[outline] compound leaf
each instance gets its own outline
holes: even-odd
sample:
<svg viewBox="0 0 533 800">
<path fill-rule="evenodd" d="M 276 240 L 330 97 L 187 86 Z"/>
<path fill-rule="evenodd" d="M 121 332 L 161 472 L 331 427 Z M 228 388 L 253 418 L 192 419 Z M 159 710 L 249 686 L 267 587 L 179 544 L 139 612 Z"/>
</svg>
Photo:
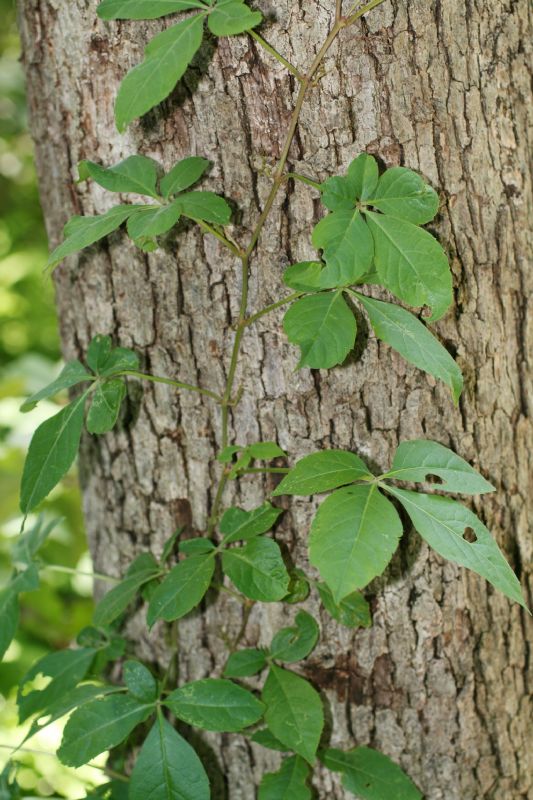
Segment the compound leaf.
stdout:
<svg viewBox="0 0 533 800">
<path fill-rule="evenodd" d="M 263 776 L 259 789 L 258 800 L 310 800 L 312 796 L 307 784 L 310 773 L 309 767 L 305 760 L 299 756 L 291 756 L 283 761 L 280 770 L 274 773 L 267 773 Z"/>
<path fill-rule="evenodd" d="M 37 712 L 42 711 L 57 701 L 84 678 L 90 668 L 96 652 L 93 648 L 81 648 L 64 650 L 48 654 L 34 664 L 20 682 L 17 698 L 20 722 L 24 722 L 28 717 Z M 51 679 L 43 689 L 32 689 L 32 683 L 40 676 Z"/>
<path fill-rule="evenodd" d="M 291 663 L 305 659 L 315 647 L 320 633 L 319 626 L 313 617 L 305 611 L 300 611 L 296 616 L 294 625 L 280 630 L 272 640 L 270 650 L 271 657 L 282 662 Z"/>
<path fill-rule="evenodd" d="M 331 590 L 335 603 L 339 604 L 347 595 L 365 586 L 375 577 L 383 572 L 396 550 L 402 531 L 402 523 L 393 505 L 373 485 L 344 487 L 331 494 L 321 505 L 312 523 L 309 544 L 310 561 L 319 571 Z"/>
<path fill-rule="evenodd" d="M 418 225 L 426 223 L 433 219 L 438 211 L 439 201 L 437 193 L 416 173 L 403 167 L 395 167 L 385 171 L 380 178 L 374 195 L 367 195 L 373 199 L 367 201 L 373 206 L 385 213 Z"/>
<path fill-rule="evenodd" d="M 150 671 L 140 662 L 132 659 L 125 662 L 123 669 L 124 682 L 130 694 L 138 700 L 145 703 L 154 703 L 158 696 L 158 689 L 156 680 Z"/>
<path fill-rule="evenodd" d="M 215 565 L 215 559 L 213 553 L 191 556 L 180 562 L 171 570 L 154 592 L 151 598 L 147 616 L 148 623 L 151 627 L 157 619 L 169 621 L 181 618 L 199 604 L 207 591 L 213 576 Z"/>
<path fill-rule="evenodd" d="M 343 785 L 347 790 L 363 800 L 418 800 L 422 800 L 422 794 L 398 765 L 382 753 L 367 747 L 358 747 L 350 751 L 346 752 L 334 749 L 327 749 L 321 756 L 321 760 L 328 769 L 343 773 Z"/>
<path fill-rule="evenodd" d="M 29 412 L 35 408 L 40 400 L 55 396 L 61 391 L 85 381 L 89 381 L 93 379 L 82 364 L 78 360 L 74 360 L 67 363 L 63 368 L 59 376 L 51 383 L 28 398 L 21 406 L 20 411 L 23 413 Z"/>
<path fill-rule="evenodd" d="M 349 628 L 364 627 L 370 627 L 372 623 L 369 605 L 362 594 L 356 591 L 346 596 L 338 603 L 335 602 L 332 592 L 326 583 L 318 583 L 317 588 L 322 602 L 327 612 L 337 621 L 344 626 Z"/>
<path fill-rule="evenodd" d="M 210 163 L 206 158 L 192 156 L 179 161 L 174 166 L 161 180 L 160 187 L 162 195 L 167 198 L 180 192 L 188 188 L 199 180 L 208 168 Z"/>
<path fill-rule="evenodd" d="M 241 540 L 247 540 L 270 530 L 282 512 L 282 509 L 276 508 L 266 501 L 258 508 L 248 511 L 235 507 L 230 508 L 225 511 L 221 519 L 219 526 L 220 531 L 224 536 L 223 541 L 227 544 Z"/>
<path fill-rule="evenodd" d="M 104 188 L 110 191 L 120 193 L 133 193 L 157 197 L 156 185 L 158 176 L 158 164 L 153 159 L 139 155 L 134 155 L 109 168 L 104 167 L 91 161 L 83 161 L 78 165 L 80 180 L 85 180 L 89 177 Z"/>
<path fill-rule="evenodd" d="M 306 296 L 293 303 L 285 315 L 283 325 L 289 341 L 300 346 L 301 357 L 298 367 L 322 368 L 327 369 L 343 362 L 354 345 L 357 330 L 354 316 L 342 296 L 342 292 L 325 292 Z"/>
<path fill-rule="evenodd" d="M 115 426 L 126 391 L 125 382 L 119 379 L 115 379 L 99 383 L 92 397 L 86 421 L 87 429 L 91 434 L 103 434 L 111 430 Z"/>
<path fill-rule="evenodd" d="M 178 196 L 174 202 L 183 215 L 195 220 L 201 220 L 222 225 L 229 223 L 231 216 L 231 209 L 225 199 L 210 191 L 192 191 Z"/>
<path fill-rule="evenodd" d="M 154 19 L 178 12 L 196 8 L 204 10 L 207 6 L 199 0 L 102 0 L 97 10 L 98 16 L 104 20 L 123 19 L 135 20 Z"/>
<path fill-rule="evenodd" d="M 265 719 L 269 729 L 277 739 L 311 764 L 315 763 L 315 758 L 324 723 L 324 716 L 322 702 L 318 693 L 307 681 L 294 673 L 273 665 L 270 670 L 263 689 L 262 698 L 266 706 Z"/>
<path fill-rule="evenodd" d="M 260 537 L 250 540 L 245 546 L 222 551 L 222 566 L 225 573 L 235 585 L 246 597 L 264 602 L 272 602 L 281 600 L 287 593 L 289 584 L 289 578 L 278 544 L 268 537 Z"/>
<path fill-rule="evenodd" d="M 335 211 L 325 217 L 315 226 L 312 236 L 312 240 L 314 247 L 323 251 L 323 256 L 326 266 L 321 275 L 321 282 L 322 288 L 330 288 L 340 286 L 345 286 L 355 283 L 370 270 L 374 253 L 374 247 L 371 234 L 359 210 L 355 208 Z"/>
<path fill-rule="evenodd" d="M 77 252 L 102 239 L 121 226 L 138 207 L 134 205 L 120 205 L 112 208 L 107 212 L 101 215 L 91 216 L 75 216 L 70 219 L 63 231 L 65 240 L 49 255 L 48 266 L 54 268 L 67 256 Z"/>
<path fill-rule="evenodd" d="M 108 625 L 120 616 L 134 599 L 141 587 L 159 574 L 159 567 L 152 555 L 148 553 L 142 553 L 134 560 L 128 569 L 124 578 L 115 586 L 100 600 L 95 609 L 93 619 L 95 625 Z"/>
<path fill-rule="evenodd" d="M 175 716 L 191 725 L 208 730 L 222 732 L 237 732 L 257 722 L 263 715 L 264 705 L 249 691 L 225 679 L 205 679 L 189 683 L 172 692 L 163 702 Z"/>
<path fill-rule="evenodd" d="M 244 0 L 218 0 L 213 10 L 208 17 L 208 22 L 209 28 L 214 35 L 218 36 L 235 35 L 251 29 L 259 25 L 262 20 L 262 14 L 251 10 L 244 4 Z"/>
<path fill-rule="evenodd" d="M 158 236 L 166 233 L 174 227 L 179 220 L 181 215 L 181 208 L 174 202 L 168 205 L 159 205 L 145 206 L 138 209 L 128 220 L 127 229 L 128 235 L 135 241 L 141 241 L 145 238 Z"/>
<path fill-rule="evenodd" d="M 266 666 L 267 662 L 265 652 L 261 650 L 251 648 L 247 648 L 235 652 L 230 655 L 224 669 L 224 675 L 229 678 L 235 678 L 248 677 L 257 674 Z"/>
<path fill-rule="evenodd" d="M 326 450 L 311 454 L 300 459 L 276 488 L 272 495 L 294 495 L 305 496 L 324 492 L 361 479 L 373 478 L 372 474 L 364 462 L 355 454 L 348 451 L 334 450 Z"/>
<path fill-rule="evenodd" d="M 321 276 L 323 266 L 321 262 L 313 261 L 307 262 L 299 262 L 292 265 L 287 268 L 284 273 L 283 278 L 285 285 L 297 291 L 310 292 L 318 291 L 321 287 Z"/>
</svg>

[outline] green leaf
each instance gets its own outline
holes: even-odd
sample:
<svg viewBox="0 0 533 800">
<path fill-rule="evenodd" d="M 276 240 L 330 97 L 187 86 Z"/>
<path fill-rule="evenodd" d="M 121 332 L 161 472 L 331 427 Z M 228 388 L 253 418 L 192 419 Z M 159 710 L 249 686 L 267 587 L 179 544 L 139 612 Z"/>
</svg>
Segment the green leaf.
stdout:
<svg viewBox="0 0 533 800">
<path fill-rule="evenodd" d="M 86 683 L 75 687 L 69 690 L 56 701 L 48 705 L 41 715 L 34 719 L 30 728 L 24 739 L 25 742 L 34 735 L 50 725 L 54 722 L 70 713 L 73 709 L 78 708 L 96 698 L 120 691 L 119 687 L 100 685 Z"/>
<path fill-rule="evenodd" d="M 129 800 L 129 783 L 116 779 L 100 785 L 95 788 L 90 794 L 87 794 L 85 800 Z"/>
<path fill-rule="evenodd" d="M 0 661 L 2 660 L 12 641 L 17 631 L 19 620 L 19 606 L 18 595 L 4 589 L 0 594 Z"/>
<path fill-rule="evenodd" d="M 285 285 L 298 291 L 311 292 L 318 291 L 321 287 L 322 263 L 315 261 L 301 262 L 292 265 L 287 268 L 284 273 L 283 278 Z"/>
<path fill-rule="evenodd" d="M 301 611 L 296 616 L 295 625 L 281 629 L 274 637 L 271 643 L 270 652 L 272 658 L 287 663 L 292 663 L 306 658 L 316 646 L 320 632 L 318 624 L 312 616 L 305 611 Z"/>
<path fill-rule="evenodd" d="M 197 220 L 201 220 L 222 225 L 229 223 L 231 216 L 231 209 L 227 202 L 223 198 L 212 192 L 208 191 L 192 191 L 178 196 L 174 202 L 184 216 Z"/>
<path fill-rule="evenodd" d="M 324 723 L 324 716 L 322 702 L 318 693 L 306 680 L 293 673 L 273 665 L 270 670 L 263 689 L 262 698 L 266 706 L 265 719 L 269 729 L 277 739 L 311 764 L 315 763 L 315 758 Z"/>
<path fill-rule="evenodd" d="M 26 566 L 30 566 L 36 554 L 43 545 L 52 531 L 62 521 L 62 517 L 51 520 L 48 524 L 44 525 L 44 515 L 41 514 L 34 525 L 23 533 L 19 535 L 14 544 L 12 550 L 12 560 L 14 564 L 22 564 Z"/>
<path fill-rule="evenodd" d="M 266 656 L 264 651 L 252 648 L 248 648 L 232 653 L 229 657 L 224 670 L 224 675 L 229 678 L 235 678 L 248 677 L 259 673 L 267 664 Z"/>
<path fill-rule="evenodd" d="M 274 602 L 282 599 L 288 591 L 289 577 L 278 544 L 268 537 L 260 537 L 251 540 L 243 547 L 222 551 L 222 565 L 225 573 L 235 585 L 246 597 L 265 602 Z"/>
<path fill-rule="evenodd" d="M 256 442 L 246 447 L 245 451 L 252 459 L 269 460 L 279 457 L 285 457 L 286 455 L 285 451 L 281 449 L 277 443 L 273 442 Z"/>
<path fill-rule="evenodd" d="M 238 453 L 243 449 L 240 445 L 231 445 L 224 448 L 217 456 L 217 460 L 221 463 L 231 463 L 234 456 Z"/>
<path fill-rule="evenodd" d="M 248 511 L 235 507 L 230 508 L 225 511 L 219 525 L 220 532 L 224 535 L 223 542 L 227 544 L 241 540 L 247 540 L 270 530 L 282 512 L 282 509 L 276 508 L 266 501 L 258 508 Z"/>
<path fill-rule="evenodd" d="M 422 795 L 417 788 L 399 766 L 382 753 L 367 747 L 358 747 L 350 751 L 346 752 L 334 749 L 327 749 L 321 756 L 321 760 L 329 770 L 343 773 L 343 786 L 362 800 L 418 800 L 422 800 Z"/>
<path fill-rule="evenodd" d="M 381 177 L 374 195 L 368 194 L 372 199 L 366 201 L 381 211 L 397 218 L 406 220 L 415 224 L 425 224 L 434 218 L 438 210 L 439 200 L 437 193 L 416 173 L 403 167 L 395 167 L 387 170 Z"/>
<path fill-rule="evenodd" d="M 340 286 L 345 286 L 355 283 L 370 269 L 374 253 L 374 247 L 371 234 L 359 210 L 353 209 L 334 211 L 325 217 L 315 226 L 312 236 L 312 240 L 314 247 L 323 251 L 323 256 L 326 266 L 321 275 L 321 282 L 322 288 L 330 288 Z"/>
<path fill-rule="evenodd" d="M 255 723 L 262 717 L 264 710 L 263 703 L 256 699 L 252 693 L 228 680 L 220 679 L 205 679 L 189 683 L 172 692 L 164 701 L 164 705 L 168 707 L 176 717 L 196 727 L 219 732 L 237 732 Z"/>
<path fill-rule="evenodd" d="M 317 568 L 331 590 L 335 603 L 339 604 L 347 595 L 365 586 L 375 577 L 383 572 L 394 554 L 403 531 L 401 521 L 393 505 L 372 485 L 366 485 L 345 487 L 336 491 L 322 503 L 312 523 L 309 544 L 310 563 Z"/>
<path fill-rule="evenodd" d="M 317 588 L 322 602 L 327 612 L 342 625 L 349 628 L 364 627 L 370 627 L 372 623 L 369 605 L 362 594 L 359 592 L 354 592 L 346 596 L 337 604 L 334 599 L 331 591 L 326 583 L 318 583 Z"/>
<path fill-rule="evenodd" d="M 204 158 L 198 157 L 190 157 L 179 161 L 174 166 L 161 180 L 160 187 L 163 197 L 168 198 L 188 188 L 199 180 L 208 168 L 211 163 Z"/>
<path fill-rule="evenodd" d="M 139 357 L 135 352 L 129 349 L 121 347 L 112 347 L 110 337 L 104 336 L 95 336 L 90 344 L 87 356 L 87 362 L 99 377 L 110 377 L 125 371 L 135 371 L 139 369 Z"/>
<path fill-rule="evenodd" d="M 91 381 L 93 378 L 79 361 L 75 360 L 67 363 L 63 368 L 59 376 L 52 382 L 27 399 L 20 408 L 21 413 L 25 413 L 34 409 L 40 400 L 55 396 L 59 392 L 85 381 Z"/>
<path fill-rule="evenodd" d="M 20 684 L 17 696 L 17 701 L 19 709 L 19 718 L 21 723 L 34 713 L 41 711 L 57 701 L 84 678 L 92 663 L 95 653 L 94 648 L 81 648 L 64 650 L 46 655 L 35 663 L 23 678 Z M 32 689 L 32 684 L 39 675 L 50 679 L 43 689 Z"/>
<path fill-rule="evenodd" d="M 164 565 L 173 554 L 175 549 L 175 545 L 176 541 L 181 534 L 185 528 L 185 525 L 177 528 L 171 536 L 165 541 L 163 549 L 160 560 L 160 564 Z"/>
<path fill-rule="evenodd" d="M 32 591 L 39 587 L 39 573 L 37 564 L 32 563 L 29 567 L 20 571 L 15 571 L 5 589 L 6 595 L 5 601 L 7 602 L 8 596 L 13 596 L 23 592 Z"/>
<path fill-rule="evenodd" d="M 428 232 L 409 222 L 384 215 L 366 211 L 365 215 L 374 240 L 375 250 L 375 264 L 383 285 L 399 298 L 413 306 L 429 306 L 433 309 L 428 321 L 435 321 L 443 316 L 452 303 L 452 279 L 446 255 L 437 240 Z"/>
<path fill-rule="evenodd" d="M 429 475 L 438 476 L 441 480 L 438 488 L 444 491 L 465 494 L 480 494 L 495 491 L 495 488 L 464 460 L 448 448 L 436 442 L 427 440 L 410 440 L 400 444 L 395 454 L 391 471 L 386 473 L 382 478 L 392 478 L 404 481 L 426 482 Z"/>
<path fill-rule="evenodd" d="M 121 226 L 138 207 L 134 205 L 120 205 L 112 208 L 104 214 L 95 216 L 75 216 L 70 219 L 64 229 L 65 240 L 51 254 L 48 261 L 48 266 L 54 268 L 66 257 L 87 247 L 102 239 Z"/>
<path fill-rule="evenodd" d="M 346 177 L 339 176 L 334 176 L 327 179 L 321 186 L 322 202 L 330 211 L 354 211 L 356 202 L 355 189 L 353 182 Z"/>
<path fill-rule="evenodd" d="M 215 565 L 214 555 L 210 554 L 192 556 L 177 564 L 169 573 L 155 591 L 151 599 L 147 616 L 149 627 L 158 619 L 170 621 L 183 617 L 199 604 L 209 587 L 213 576 Z"/>
<path fill-rule="evenodd" d="M 299 460 L 273 492 L 273 496 L 284 495 L 298 495 L 303 496 L 321 493 L 358 480 L 372 478 L 372 474 L 364 462 L 355 454 L 347 451 L 337 450 L 324 450 L 309 455 Z"/>
<path fill-rule="evenodd" d="M 94 434 L 103 434 L 111 430 L 116 423 L 123 399 L 126 393 L 126 388 L 123 380 L 115 379 L 99 383 L 92 397 L 87 417 L 86 424 L 88 432 Z"/>
<path fill-rule="evenodd" d="M 139 209 L 129 218 L 127 228 L 128 234 L 133 241 L 141 240 L 146 237 L 152 237 L 161 235 L 167 232 L 173 228 L 179 220 L 181 213 L 181 209 L 175 201 L 169 205 L 158 206 L 160 205 L 145 206 Z"/>
<path fill-rule="evenodd" d="M 463 388 L 463 378 L 460 368 L 449 353 L 431 333 L 424 324 L 409 312 L 396 305 L 373 299 L 354 292 L 354 294 L 364 307 L 376 336 L 397 351 L 409 362 L 440 380 L 450 387 L 456 404 Z"/>
<path fill-rule="evenodd" d="M 182 541 L 179 545 L 179 552 L 184 554 L 191 555 L 207 554 L 215 550 L 215 546 L 211 540 L 203 537 L 196 538 Z"/>
<path fill-rule="evenodd" d="M 473 512 L 451 498 L 414 492 L 387 486 L 387 490 L 401 502 L 410 517 L 415 528 L 425 541 L 438 553 L 445 558 L 470 569 L 483 577 L 509 598 L 526 607 L 518 580 L 489 531 Z M 475 541 L 471 542 L 464 535 L 472 530 Z"/>
<path fill-rule="evenodd" d="M 148 553 L 142 553 L 131 564 L 121 582 L 104 595 L 95 608 L 93 619 L 95 625 L 108 625 L 120 616 L 134 599 L 142 586 L 154 578 L 159 572 L 159 568 L 154 558 Z"/>
<path fill-rule="evenodd" d="M 146 47 L 144 61 L 127 74 L 120 87 L 115 105 L 115 117 L 118 130 L 122 132 L 134 119 L 143 115 L 167 97 L 185 72 L 202 42 L 204 15 L 201 13 L 188 18 L 155 36 Z"/>
<path fill-rule="evenodd" d="M 215 36 L 235 35 L 251 29 L 259 25 L 262 20 L 262 13 L 252 11 L 244 4 L 244 0 L 218 0 L 213 10 L 208 17 L 208 22 L 209 28 Z"/>
<path fill-rule="evenodd" d="M 170 14 L 196 8 L 205 10 L 205 4 L 197 0 L 102 0 L 97 10 L 98 16 L 104 20 L 123 19 L 138 20 L 158 18 Z"/>
<path fill-rule="evenodd" d="M 100 375 L 102 369 L 105 365 L 110 356 L 112 349 L 112 340 L 109 335 L 98 334 L 91 339 L 88 347 L 86 357 L 86 361 L 91 370 L 97 375 Z"/>
<path fill-rule="evenodd" d="M 266 748 L 280 752 L 289 752 L 290 749 L 281 743 L 272 733 L 267 727 L 262 729 L 258 730 L 250 737 L 252 741 Z"/>
<path fill-rule="evenodd" d="M 133 155 L 122 161 L 113 167 L 107 168 L 90 161 L 82 161 L 79 165 L 80 181 L 90 177 L 101 186 L 109 191 L 121 193 L 133 193 L 157 197 L 156 185 L 158 176 L 158 164 L 153 159 L 138 155 Z"/>
<path fill-rule="evenodd" d="M 193 800 L 209 800 L 210 795 L 209 781 L 203 766 L 195 751 L 172 727 L 159 711 L 157 719 L 141 749 L 131 776 L 129 787 L 129 800 Z"/>
<path fill-rule="evenodd" d="M 123 672 L 124 682 L 130 693 L 134 697 L 138 700 L 145 703 L 151 703 L 155 702 L 158 696 L 158 688 L 156 680 L 150 671 L 141 662 L 134 660 L 128 660 L 124 663 Z"/>
<path fill-rule="evenodd" d="M 87 391 L 65 407 L 57 414 L 47 420 L 38 427 L 31 440 L 23 471 L 20 494 L 20 506 L 23 513 L 27 514 L 41 502 L 65 475 L 73 463 L 78 450 L 83 422 L 85 401 L 88 395 Z"/>
<path fill-rule="evenodd" d="M 142 703 L 129 695 L 113 694 L 92 701 L 75 710 L 66 724 L 61 745 L 57 752 L 57 756 L 64 765 L 75 767 L 83 766 L 101 753 L 116 746 L 126 739 L 135 727 L 147 719 L 155 709 L 154 704 Z"/>
<path fill-rule="evenodd" d="M 342 292 L 326 292 L 306 296 L 292 304 L 284 317 L 283 326 L 290 342 L 300 346 L 302 355 L 298 367 L 322 368 L 327 369 L 343 362 L 354 345 L 357 330 L 354 316 L 342 296 Z"/>
<path fill-rule="evenodd" d="M 378 183 L 379 174 L 378 165 L 374 157 L 365 153 L 361 153 L 357 158 L 352 161 L 348 169 L 348 178 L 352 184 L 355 195 L 358 199 L 366 202 L 369 197 L 372 197 Z"/>
<path fill-rule="evenodd" d="M 259 789 L 258 800 L 310 800 L 312 795 L 306 784 L 310 775 L 309 765 L 300 756 L 293 756 L 284 760 L 279 771 L 274 773 L 267 773 L 263 776 Z"/>
</svg>

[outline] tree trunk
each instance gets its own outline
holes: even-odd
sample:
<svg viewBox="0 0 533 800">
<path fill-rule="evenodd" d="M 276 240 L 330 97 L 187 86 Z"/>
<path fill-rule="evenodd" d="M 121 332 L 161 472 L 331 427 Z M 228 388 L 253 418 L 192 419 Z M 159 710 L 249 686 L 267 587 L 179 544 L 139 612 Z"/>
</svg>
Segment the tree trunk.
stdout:
<svg viewBox="0 0 533 800">
<path fill-rule="evenodd" d="M 297 355 L 281 330 L 281 311 L 247 329 L 238 378 L 245 391 L 231 422 L 239 443 L 275 439 L 295 458 L 325 446 L 352 449 L 384 471 L 399 440 L 420 437 L 440 440 L 480 469 L 499 489 L 475 505 L 526 586 L 532 550 L 528 520 L 533 518 L 532 332 L 532 249 L 526 226 L 533 200 L 529 161 L 532 133 L 531 53 L 533 28 L 528 0 L 488 0 L 484 3 L 391 0 L 343 33 L 325 61 L 325 72 L 305 106 L 290 157 L 290 169 L 320 180 L 337 173 L 362 149 L 379 156 L 387 166 L 401 163 L 422 173 L 441 193 L 442 207 L 434 229 L 451 257 L 457 304 L 436 328 L 464 370 L 467 388 L 456 410 L 445 388 L 410 366 L 370 336 L 365 349 L 340 369 L 296 372 Z M 386 575 L 371 586 L 374 627 L 352 633 L 323 614 L 321 645 L 301 669 L 324 693 L 331 710 L 334 746 L 370 744 L 398 760 L 430 800 L 533 799 L 533 767 L 527 667 L 529 617 L 479 578 L 431 554 L 415 533 L 410 533 Z M 60 241 L 62 225 L 74 213 L 104 212 L 112 198 L 95 184 L 75 184 L 77 162 L 86 157 L 109 165 L 137 151 L 158 158 L 168 167 L 181 157 L 197 153 L 214 161 L 208 186 L 234 200 L 243 216 L 233 235 L 244 242 L 264 203 L 295 98 L 295 80 L 245 35 L 206 43 L 171 100 L 120 136 L 113 125 L 113 101 L 124 72 L 139 61 L 148 36 L 168 23 L 103 23 L 96 18 L 96 0 L 19 0 L 30 111 L 45 216 L 52 245 Z M 64 263 L 55 273 L 64 356 L 79 357 L 95 333 L 108 333 L 141 355 L 145 370 L 223 390 L 240 291 L 239 263 L 215 241 L 193 227 L 169 238 L 161 251 L 142 255 L 121 235 Z M 158 556 L 163 542 L 181 522 L 204 529 L 219 472 L 220 412 L 211 400 L 161 387 L 131 383 L 127 416 L 118 432 L 84 441 L 81 471 L 87 530 L 96 568 L 120 575 L 135 554 L 149 548 Z M 280 298 L 283 266 L 313 256 L 309 233 L 318 211 L 314 190 L 290 183 L 280 193 L 251 266 L 250 312 Z M 181 680 L 219 675 L 227 656 L 225 638 L 238 634 L 243 607 L 223 594 L 179 624 Z M 264 28 L 264 36 L 304 71 L 334 18 L 334 3 L 280 1 L 257 3 L 277 17 Z M 278 757 L 237 735 L 204 735 L 203 740 L 214 753 L 215 799 L 252 800 L 261 773 L 277 765 Z M 306 536 L 311 513 L 309 500 L 289 501 L 278 535 L 299 565 L 306 567 Z M 242 644 L 268 643 L 272 633 L 286 618 L 281 604 L 254 605 Z M 128 625 L 141 656 L 164 665 L 170 653 L 161 625 L 148 634 L 141 609 Z M 230 489 L 224 499 L 248 507 L 260 504 L 274 483 L 252 475 Z M 334 775 L 317 769 L 313 783 L 321 800 L 347 797 Z"/>
</svg>

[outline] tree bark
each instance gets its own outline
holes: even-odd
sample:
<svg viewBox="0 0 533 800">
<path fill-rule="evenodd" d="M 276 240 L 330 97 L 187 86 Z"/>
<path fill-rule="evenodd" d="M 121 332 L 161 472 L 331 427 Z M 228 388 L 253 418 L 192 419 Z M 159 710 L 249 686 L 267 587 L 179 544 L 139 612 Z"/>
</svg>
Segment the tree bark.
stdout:
<svg viewBox="0 0 533 800">
<path fill-rule="evenodd" d="M 384 471 L 399 440 L 420 437 L 438 439 L 480 469 L 498 489 L 474 504 L 509 558 L 531 599 L 531 538 L 527 520 L 533 518 L 532 331 L 532 244 L 527 232 L 533 204 L 530 159 L 533 128 L 531 79 L 533 28 L 528 0 L 488 0 L 484 3 L 391 0 L 343 33 L 326 60 L 324 73 L 305 105 L 290 156 L 290 169 L 320 180 L 337 173 L 362 149 L 377 155 L 388 166 L 403 164 L 420 172 L 441 192 L 441 210 L 433 229 L 449 253 L 454 274 L 456 304 L 436 329 L 464 370 L 467 388 L 456 410 L 445 388 L 409 365 L 372 337 L 345 366 L 328 371 L 295 371 L 297 356 L 281 330 L 281 311 L 247 329 L 238 377 L 245 393 L 231 420 L 237 441 L 277 440 L 293 459 L 325 446 L 352 449 Z M 480 579 L 430 553 L 415 533 L 409 533 L 385 576 L 370 587 L 374 627 L 352 633 L 321 614 L 322 643 L 300 670 L 322 690 L 331 711 L 334 746 L 370 744 L 398 760 L 430 800 L 533 799 L 529 651 L 532 639 L 530 617 Z M 169 23 L 103 23 L 96 18 L 96 0 L 18 0 L 30 112 L 44 211 L 52 246 L 60 240 L 63 223 L 74 213 L 104 212 L 112 198 L 95 184 L 75 184 L 77 162 L 86 157 L 109 165 L 137 151 L 159 159 L 168 167 L 181 157 L 198 153 L 214 162 L 207 186 L 234 200 L 243 219 L 232 231 L 241 242 L 254 225 L 272 182 L 267 174 L 278 158 L 297 90 L 294 79 L 246 36 L 207 42 L 171 99 L 120 136 L 113 125 L 113 105 L 120 79 L 140 58 L 148 37 Z M 216 242 L 192 227 L 168 238 L 162 250 L 142 255 L 120 234 L 64 263 L 54 274 L 65 357 L 80 357 L 95 333 L 107 333 L 141 355 L 145 370 L 223 390 L 240 291 L 239 263 Z M 83 441 L 81 473 L 87 530 L 96 569 L 120 575 L 135 554 L 149 548 L 157 555 L 176 526 L 186 522 L 199 531 L 205 527 L 219 470 L 214 458 L 220 445 L 220 410 L 207 398 L 131 382 L 127 412 L 117 432 Z M 280 192 L 251 265 L 250 312 L 281 297 L 281 273 L 287 264 L 314 256 L 309 233 L 319 210 L 314 190 L 290 183 Z M 222 594 L 179 624 L 179 668 L 181 681 L 220 674 L 227 655 L 225 640 L 238 634 L 243 618 L 240 604 Z M 335 2 L 258 2 L 274 19 L 261 32 L 304 71 L 334 20 Z M 238 736 L 204 735 L 217 799 L 252 800 L 261 772 L 276 767 L 279 757 Z M 298 564 L 306 568 L 306 539 L 313 503 L 289 501 L 278 534 Z M 268 644 L 273 631 L 290 616 L 280 604 L 256 604 L 246 627 L 243 645 Z M 148 634 L 141 609 L 127 626 L 143 657 L 164 666 L 170 651 L 161 625 Z M 253 475 L 233 486 L 224 499 L 248 507 L 260 504 L 275 483 Z M 313 782 L 320 800 L 346 798 L 335 776 L 317 768 Z M 311 598 L 306 607 L 318 614 L 319 607 Z"/>
</svg>

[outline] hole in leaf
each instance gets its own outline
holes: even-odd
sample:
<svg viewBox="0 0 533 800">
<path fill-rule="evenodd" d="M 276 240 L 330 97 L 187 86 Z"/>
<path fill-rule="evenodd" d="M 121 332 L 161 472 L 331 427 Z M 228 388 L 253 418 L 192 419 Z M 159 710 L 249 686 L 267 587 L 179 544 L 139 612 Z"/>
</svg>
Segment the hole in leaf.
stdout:
<svg viewBox="0 0 533 800">
<path fill-rule="evenodd" d="M 463 535 L 463 539 L 468 542 L 472 544 L 476 542 L 477 540 L 477 536 L 475 532 L 471 527 L 467 527 L 464 532 Z"/>
<path fill-rule="evenodd" d="M 425 481 L 432 484 L 444 484 L 444 480 L 440 477 L 435 475 L 427 475 L 426 474 Z"/>
<path fill-rule="evenodd" d="M 21 695 L 24 697 L 35 691 L 43 691 L 48 686 L 52 679 L 50 676 L 47 676 L 42 673 L 38 673 L 33 679 L 26 682 L 23 686 L 21 690 Z"/>
</svg>

